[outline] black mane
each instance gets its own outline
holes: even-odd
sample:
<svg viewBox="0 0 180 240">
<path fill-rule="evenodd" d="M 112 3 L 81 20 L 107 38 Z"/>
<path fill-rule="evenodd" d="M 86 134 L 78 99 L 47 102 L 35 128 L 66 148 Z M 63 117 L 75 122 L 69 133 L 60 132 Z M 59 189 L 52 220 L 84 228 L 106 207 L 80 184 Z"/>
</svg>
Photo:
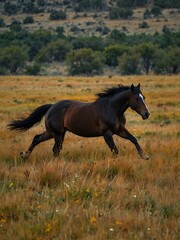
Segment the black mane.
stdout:
<svg viewBox="0 0 180 240">
<path fill-rule="evenodd" d="M 109 97 L 115 94 L 120 93 L 124 91 L 128 90 L 131 88 L 128 86 L 118 85 L 118 86 L 110 88 L 104 89 L 103 92 L 98 93 L 95 95 L 99 98 Z"/>
</svg>

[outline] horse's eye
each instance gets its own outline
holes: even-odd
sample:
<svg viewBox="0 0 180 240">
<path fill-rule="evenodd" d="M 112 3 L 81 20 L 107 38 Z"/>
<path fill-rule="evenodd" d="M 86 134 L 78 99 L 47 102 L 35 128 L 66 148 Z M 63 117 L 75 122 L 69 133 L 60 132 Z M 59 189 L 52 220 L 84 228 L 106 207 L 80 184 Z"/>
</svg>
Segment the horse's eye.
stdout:
<svg viewBox="0 0 180 240">
<path fill-rule="evenodd" d="M 136 97 L 136 101 L 139 101 L 141 99 L 137 98 Z"/>
</svg>

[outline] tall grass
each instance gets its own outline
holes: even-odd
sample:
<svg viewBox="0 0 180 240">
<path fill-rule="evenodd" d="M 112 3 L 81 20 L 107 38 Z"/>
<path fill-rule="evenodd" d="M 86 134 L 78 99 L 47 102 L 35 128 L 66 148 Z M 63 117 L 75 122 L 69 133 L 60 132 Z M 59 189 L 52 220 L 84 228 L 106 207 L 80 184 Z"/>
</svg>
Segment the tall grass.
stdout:
<svg viewBox="0 0 180 240">
<path fill-rule="evenodd" d="M 0 77 L 1 86 L 0 91 L 0 112 L 1 118 L 0 127 L 0 197 L 0 239 L 5 240 L 10 239 L 21 240 L 78 239 L 86 240 L 117 239 L 158 239 L 175 240 L 179 238 L 178 232 L 179 218 L 179 178 L 180 174 L 179 153 L 179 111 L 178 88 L 179 76 L 140 76 L 142 77 L 82 78 L 11 77 Z M 141 82 L 143 92 L 146 97 L 146 101 L 151 113 L 150 119 L 146 121 L 141 120 L 140 116 L 130 110 L 127 111 L 127 128 L 137 137 L 145 152 L 150 155 L 150 160 L 146 161 L 138 158 L 134 145 L 125 140 L 114 137 L 120 153 L 118 158 L 114 158 L 102 138 L 85 139 L 68 133 L 65 139 L 61 155 L 57 160 L 52 157 L 53 140 L 48 141 L 36 147 L 29 159 L 25 161 L 20 159 L 19 152 L 26 150 L 34 135 L 44 131 L 44 122 L 25 133 L 8 132 L 6 125 L 11 119 L 42 104 L 54 102 L 67 98 L 88 101 L 95 99 L 94 94 L 106 87 L 121 83 L 126 85 Z"/>
</svg>

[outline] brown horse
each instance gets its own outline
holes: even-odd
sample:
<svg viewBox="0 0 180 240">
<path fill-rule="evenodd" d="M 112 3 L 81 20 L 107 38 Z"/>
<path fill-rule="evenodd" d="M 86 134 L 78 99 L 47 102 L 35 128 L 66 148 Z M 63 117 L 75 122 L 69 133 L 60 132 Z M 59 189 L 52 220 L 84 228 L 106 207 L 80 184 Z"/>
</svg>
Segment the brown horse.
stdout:
<svg viewBox="0 0 180 240">
<path fill-rule="evenodd" d="M 68 131 L 83 137 L 96 137 L 103 136 L 106 143 L 114 154 L 118 154 L 118 150 L 114 142 L 113 137 L 114 134 L 131 141 L 135 146 L 140 156 L 143 156 L 142 150 L 135 137 L 129 133 L 125 126 L 126 120 L 124 113 L 129 107 L 141 115 L 143 119 L 147 119 L 150 114 L 145 103 L 145 99 L 140 89 L 140 84 L 136 87 L 132 84 L 130 87 L 121 85 L 105 90 L 101 93 L 97 94 L 97 98 L 94 102 L 88 103 L 81 102 L 70 100 L 63 100 L 53 104 L 48 104 L 41 106 L 36 109 L 26 118 L 15 120 L 8 124 L 9 130 L 25 131 L 41 121 L 42 118 L 45 114 L 45 121 L 46 131 L 41 134 L 35 136 L 27 151 L 19 153 L 23 159 L 28 158 L 36 145 L 47 140 L 54 138 L 55 142 L 53 149 L 54 156 L 58 156 L 62 147 L 63 142 L 66 131 Z"/>
</svg>

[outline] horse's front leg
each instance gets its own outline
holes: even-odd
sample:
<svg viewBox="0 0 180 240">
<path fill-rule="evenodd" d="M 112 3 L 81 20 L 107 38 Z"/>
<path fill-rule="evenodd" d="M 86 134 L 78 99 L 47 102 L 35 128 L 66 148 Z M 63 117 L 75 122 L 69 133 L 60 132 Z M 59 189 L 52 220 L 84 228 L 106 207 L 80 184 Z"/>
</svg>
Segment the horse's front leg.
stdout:
<svg viewBox="0 0 180 240">
<path fill-rule="evenodd" d="M 111 134 L 111 130 L 110 132 L 109 130 L 105 132 L 103 136 L 105 141 L 109 147 L 110 149 L 113 153 L 113 154 L 118 155 L 118 150 L 114 142 L 112 132 Z"/>
<path fill-rule="evenodd" d="M 142 149 L 139 144 L 136 138 L 130 133 L 129 132 L 125 127 L 121 127 L 117 132 L 116 135 L 117 135 L 125 139 L 127 139 L 131 141 L 135 146 L 137 150 L 139 155 L 143 158 L 145 157 L 143 157 L 143 153 Z"/>
</svg>

